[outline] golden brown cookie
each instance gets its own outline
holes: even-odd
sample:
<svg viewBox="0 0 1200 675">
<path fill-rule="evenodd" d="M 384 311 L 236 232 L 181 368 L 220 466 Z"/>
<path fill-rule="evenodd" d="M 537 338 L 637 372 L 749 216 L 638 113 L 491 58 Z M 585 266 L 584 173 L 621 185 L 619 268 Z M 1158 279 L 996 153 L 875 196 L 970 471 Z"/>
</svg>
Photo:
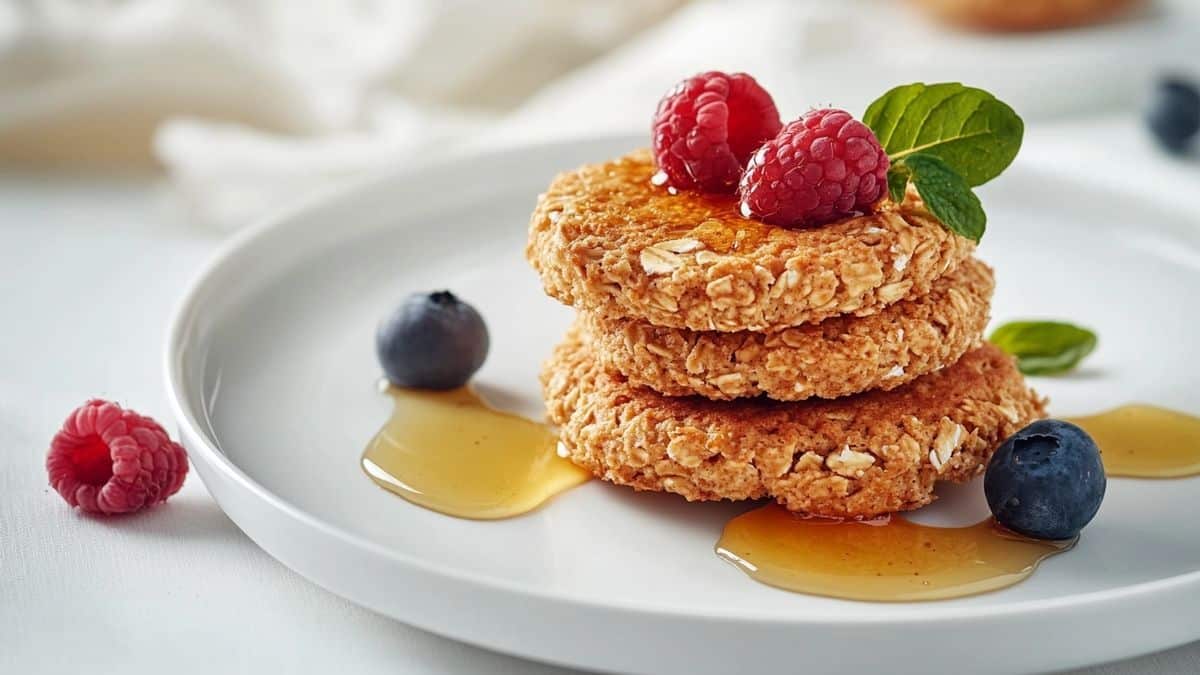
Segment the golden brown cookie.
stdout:
<svg viewBox="0 0 1200 675">
<path fill-rule="evenodd" d="M 541 377 L 550 420 L 561 426 L 561 438 L 573 461 L 604 480 L 638 489 L 674 492 L 690 500 L 748 499 L 770 496 L 793 511 L 832 517 L 867 517 L 919 507 L 933 501 L 933 486 L 938 480 L 964 481 L 980 473 L 1000 441 L 1044 414 L 1044 401 L 1025 385 L 1011 358 L 989 343 L 967 353 L 956 364 L 889 392 L 870 392 L 847 398 L 784 403 L 760 398 L 718 403 L 699 397 L 667 398 L 608 373 L 576 332 L 571 332 L 546 364 Z"/>
<path fill-rule="evenodd" d="M 833 317 L 816 324 L 807 324 L 776 333 L 694 331 L 654 326 L 643 321 L 610 317 L 588 312 L 581 314 L 581 328 L 594 353 L 608 369 L 621 373 L 632 383 L 649 387 L 668 396 L 700 395 L 715 400 L 760 396 L 786 401 L 847 396 L 871 389 L 890 390 L 957 361 L 966 351 L 978 343 L 986 326 L 994 283 L 992 271 L 973 257 L 935 282 L 929 294 L 895 303 L 868 317 Z"/>
<path fill-rule="evenodd" d="M 648 151 L 638 151 L 615 161 L 590 165 L 559 175 L 540 198 L 531 221 L 526 256 L 540 274 L 546 292 L 564 303 L 605 316 L 636 318 L 660 326 L 715 331 L 773 331 L 842 314 L 869 315 L 894 302 L 927 293 L 933 282 L 972 254 L 974 243 L 942 227 L 915 197 L 899 206 L 884 201 L 878 213 L 845 219 L 814 228 L 787 229 L 740 216 L 735 196 L 685 191 L 675 193 L 653 184 L 654 166 Z"/>
<path fill-rule="evenodd" d="M 1145 4 L 1145 0 L 913 0 L 916 4 L 943 21 L 979 30 L 992 31 L 1025 31 L 1044 30 L 1091 24 L 1107 20 L 1134 7 Z"/>
</svg>

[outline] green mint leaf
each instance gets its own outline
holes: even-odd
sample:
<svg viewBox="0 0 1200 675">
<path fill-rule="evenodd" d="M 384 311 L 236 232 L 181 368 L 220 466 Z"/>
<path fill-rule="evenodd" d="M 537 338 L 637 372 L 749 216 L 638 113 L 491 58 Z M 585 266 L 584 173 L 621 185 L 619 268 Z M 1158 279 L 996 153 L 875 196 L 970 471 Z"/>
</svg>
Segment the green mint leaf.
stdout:
<svg viewBox="0 0 1200 675">
<path fill-rule="evenodd" d="M 902 164 L 892 166 L 887 173 L 887 177 L 889 196 L 892 202 L 899 204 L 903 202 L 905 196 L 910 173 L 907 168 Z"/>
<path fill-rule="evenodd" d="M 1006 352 L 1017 357 L 1019 370 L 1027 375 L 1046 375 L 1063 373 L 1072 370 L 1083 359 L 1094 350 L 1097 344 L 1097 336 L 1090 330 L 1067 323 L 1054 321 L 1019 321 L 1004 324 L 992 333 L 988 340 Z"/>
<path fill-rule="evenodd" d="M 986 227 L 986 216 L 979 200 L 962 177 L 943 161 L 935 156 L 922 153 L 909 155 L 902 160 L 901 166 L 908 170 L 910 178 L 929 211 L 949 230 L 978 243 L 983 235 Z M 893 183 L 889 176 L 889 190 Z"/>
<path fill-rule="evenodd" d="M 1011 108 L 986 91 L 956 83 L 925 84 L 916 83 L 893 88 L 869 106 L 863 118 L 864 123 L 871 128 L 894 163 L 916 153 L 931 154 L 943 160 L 972 187 L 985 183 L 998 175 L 1012 162 L 1020 147 L 1024 130 L 1023 121 Z"/>
</svg>

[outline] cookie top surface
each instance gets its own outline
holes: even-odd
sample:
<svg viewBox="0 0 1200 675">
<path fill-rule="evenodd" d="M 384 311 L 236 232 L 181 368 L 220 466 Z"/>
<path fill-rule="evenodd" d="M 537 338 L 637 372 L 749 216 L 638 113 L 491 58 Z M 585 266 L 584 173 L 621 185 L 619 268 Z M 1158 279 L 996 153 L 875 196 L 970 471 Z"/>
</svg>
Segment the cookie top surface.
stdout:
<svg viewBox="0 0 1200 675">
<path fill-rule="evenodd" d="M 600 361 L 635 383 L 669 396 L 699 395 L 716 401 L 759 396 L 788 401 L 846 396 L 872 389 L 890 390 L 956 362 L 967 350 L 978 344 L 987 323 L 994 283 L 992 271 L 974 257 L 934 282 L 930 293 L 890 305 L 867 317 L 841 316 L 772 333 L 694 331 L 655 326 L 646 322 L 585 312 L 580 316 L 581 329 Z"/>
<path fill-rule="evenodd" d="M 635 318 L 660 326 L 715 331 L 774 331 L 843 314 L 867 316 L 894 302 L 928 292 L 932 282 L 971 255 L 974 243 L 947 230 L 912 196 L 900 207 L 884 201 L 879 212 L 836 221 L 815 228 L 787 229 L 740 216 L 735 195 L 670 190 L 653 185 L 654 166 L 648 151 L 637 151 L 625 157 L 560 174 L 540 198 L 531 220 L 526 255 L 541 276 L 546 293 L 569 305 L 607 316 Z"/>
<path fill-rule="evenodd" d="M 867 517 L 921 506 L 933 500 L 932 488 L 938 480 L 966 480 L 980 473 L 999 442 L 1044 413 L 1044 401 L 1028 388 L 1010 357 L 988 343 L 968 352 L 955 364 L 891 391 L 874 391 L 842 399 L 777 402 L 759 398 L 720 403 L 699 397 L 668 398 L 607 372 L 577 333 L 571 332 L 542 370 L 543 387 L 550 420 L 562 426 L 562 439 L 573 460 L 606 480 L 642 489 L 671 491 L 692 499 L 744 499 L 770 496 L 794 511 L 834 517 Z"/>
</svg>

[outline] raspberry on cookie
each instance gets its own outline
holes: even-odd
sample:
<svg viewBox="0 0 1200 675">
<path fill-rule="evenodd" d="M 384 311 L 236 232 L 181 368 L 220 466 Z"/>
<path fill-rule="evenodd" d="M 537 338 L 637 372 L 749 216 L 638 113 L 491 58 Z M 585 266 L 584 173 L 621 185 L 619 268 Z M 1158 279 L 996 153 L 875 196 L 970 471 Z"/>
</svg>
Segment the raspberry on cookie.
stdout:
<svg viewBox="0 0 1200 675">
<path fill-rule="evenodd" d="M 798 120 L 785 126 L 778 135 L 765 143 L 753 154 L 739 184 L 740 211 L 743 215 L 781 226 L 813 226 L 856 213 L 869 211 L 882 197 L 886 190 L 889 159 L 872 131 L 845 111 L 833 109 L 809 111 Z"/>
<path fill-rule="evenodd" d="M 660 101 L 652 126 L 652 138 L 655 160 L 659 169 L 657 183 L 668 183 L 673 187 L 718 192 L 734 191 L 747 160 L 759 145 L 776 134 L 781 126 L 780 116 L 772 98 L 752 77 L 743 73 L 727 74 L 712 70 L 682 81 Z"/>
</svg>

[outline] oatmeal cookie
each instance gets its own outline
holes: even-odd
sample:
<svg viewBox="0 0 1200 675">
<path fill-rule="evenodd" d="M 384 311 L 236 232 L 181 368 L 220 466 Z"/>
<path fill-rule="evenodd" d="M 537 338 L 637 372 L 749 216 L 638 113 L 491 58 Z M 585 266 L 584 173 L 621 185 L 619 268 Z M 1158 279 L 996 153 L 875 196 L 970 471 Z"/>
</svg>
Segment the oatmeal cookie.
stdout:
<svg viewBox="0 0 1200 675">
<path fill-rule="evenodd" d="M 994 282 L 992 271 L 973 257 L 935 282 L 929 294 L 895 303 L 868 317 L 839 316 L 773 333 L 695 331 L 654 326 L 646 322 L 586 312 L 581 314 L 581 330 L 599 360 L 610 370 L 623 374 L 631 383 L 649 387 L 667 396 L 699 395 L 719 401 L 763 395 L 781 401 L 842 397 L 872 389 L 891 390 L 955 362 L 969 349 L 978 344 L 987 323 Z"/>
<path fill-rule="evenodd" d="M 877 213 L 848 218 L 813 228 L 789 229 L 740 216 L 735 195 L 670 190 L 654 185 L 655 168 L 648 151 L 638 151 L 615 161 L 590 165 L 559 175 L 540 198 L 531 220 L 526 256 L 540 275 L 547 294 L 567 304 L 605 316 L 636 318 L 655 325 L 703 331 L 775 331 L 844 314 L 867 317 L 896 302 L 928 293 L 934 281 L 972 254 L 974 243 L 945 229 L 913 194 L 900 206 L 884 201 Z"/>
<path fill-rule="evenodd" d="M 561 438 L 573 461 L 604 480 L 642 490 L 675 492 L 690 500 L 748 499 L 769 496 L 793 511 L 832 517 L 867 517 L 920 507 L 934 500 L 933 487 L 939 480 L 964 481 L 981 473 L 995 448 L 1007 437 L 1044 413 L 1044 400 L 1028 389 L 1010 357 L 986 343 L 963 356 L 956 364 L 888 392 L 874 391 L 843 399 L 776 402 L 760 398 L 717 403 L 700 397 L 667 398 L 607 372 L 575 330 L 571 332 L 546 364 L 541 377 L 550 420 L 561 426 Z"/>
</svg>

